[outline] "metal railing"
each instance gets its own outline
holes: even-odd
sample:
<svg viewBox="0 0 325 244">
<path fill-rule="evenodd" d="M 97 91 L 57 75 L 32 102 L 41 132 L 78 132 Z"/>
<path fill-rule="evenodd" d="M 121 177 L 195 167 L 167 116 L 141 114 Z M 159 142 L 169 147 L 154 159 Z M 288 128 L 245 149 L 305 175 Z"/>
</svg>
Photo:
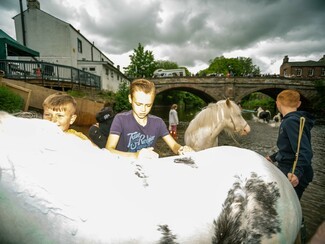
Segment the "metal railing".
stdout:
<svg viewBox="0 0 325 244">
<path fill-rule="evenodd" d="M 46 62 L 36 61 L 10 60 L 6 59 L 7 60 L 0 59 L 0 70 L 4 71 L 4 77 L 10 79 L 15 79 L 24 80 L 25 82 L 38 81 L 37 83 L 45 85 L 51 83 L 58 86 L 62 85 L 74 87 L 77 86 L 81 87 L 101 89 L 101 83 L 100 76 L 72 67 L 63 65 L 50 63 Z"/>
</svg>

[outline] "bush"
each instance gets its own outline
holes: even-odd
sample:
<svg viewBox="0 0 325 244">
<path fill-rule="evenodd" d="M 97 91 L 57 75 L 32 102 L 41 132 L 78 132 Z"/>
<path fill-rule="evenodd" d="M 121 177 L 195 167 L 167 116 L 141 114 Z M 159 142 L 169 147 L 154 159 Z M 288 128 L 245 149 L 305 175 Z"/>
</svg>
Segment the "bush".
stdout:
<svg viewBox="0 0 325 244">
<path fill-rule="evenodd" d="M 8 88 L 4 86 L 0 86 L 0 109 L 1 111 L 5 111 L 11 113 L 19 112 L 19 111 L 23 110 L 24 101 L 23 98 L 13 92 Z"/>
<path fill-rule="evenodd" d="M 253 93 L 243 99 L 242 98 L 241 106 L 246 109 L 255 109 L 259 107 L 263 107 L 261 108 L 266 109 L 272 110 L 275 106 L 275 100 L 268 96 L 259 92 L 254 92 L 256 93 Z"/>
</svg>

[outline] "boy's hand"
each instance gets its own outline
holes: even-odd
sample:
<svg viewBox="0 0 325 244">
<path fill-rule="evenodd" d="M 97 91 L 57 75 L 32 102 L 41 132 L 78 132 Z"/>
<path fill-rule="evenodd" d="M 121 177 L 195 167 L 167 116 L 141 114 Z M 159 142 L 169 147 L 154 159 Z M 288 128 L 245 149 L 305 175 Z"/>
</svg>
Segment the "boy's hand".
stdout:
<svg viewBox="0 0 325 244">
<path fill-rule="evenodd" d="M 297 176 L 295 174 L 289 173 L 288 174 L 288 178 L 293 187 L 295 187 L 299 184 L 299 180 Z"/>
<path fill-rule="evenodd" d="M 190 147 L 185 145 L 185 146 L 180 147 L 178 151 L 179 156 L 180 155 L 183 155 L 188 152 L 194 152 L 194 150 Z"/>
<path fill-rule="evenodd" d="M 153 151 L 155 149 L 152 147 L 148 147 L 150 148 L 144 148 L 138 151 L 137 154 L 137 158 L 139 159 L 143 158 L 148 159 L 154 159 L 159 158 L 159 154 Z"/>
</svg>

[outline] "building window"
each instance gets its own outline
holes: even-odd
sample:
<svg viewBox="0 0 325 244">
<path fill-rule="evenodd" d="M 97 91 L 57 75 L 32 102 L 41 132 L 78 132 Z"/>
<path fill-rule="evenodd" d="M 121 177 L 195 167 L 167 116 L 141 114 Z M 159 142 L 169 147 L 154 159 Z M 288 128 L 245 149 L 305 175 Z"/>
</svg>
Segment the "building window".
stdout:
<svg viewBox="0 0 325 244">
<path fill-rule="evenodd" d="M 80 39 L 78 38 L 77 37 L 77 42 L 78 52 L 81 53 L 82 53 L 82 43 Z"/>
<path fill-rule="evenodd" d="M 114 78 L 114 73 L 115 72 L 111 71 L 111 77 Z"/>
<path fill-rule="evenodd" d="M 87 67 L 82 67 L 82 69 L 83 71 L 87 71 Z"/>
<path fill-rule="evenodd" d="M 96 68 L 94 67 L 90 67 L 89 70 L 91 72 L 95 72 L 96 70 Z"/>
<path fill-rule="evenodd" d="M 308 76 L 313 76 L 314 74 L 314 69 L 310 68 L 312 69 L 308 69 Z"/>
<path fill-rule="evenodd" d="M 296 76 L 302 76 L 302 69 L 300 68 L 298 69 L 296 69 Z"/>
<path fill-rule="evenodd" d="M 325 76 L 325 68 L 322 68 L 321 72 L 321 76 Z"/>
</svg>

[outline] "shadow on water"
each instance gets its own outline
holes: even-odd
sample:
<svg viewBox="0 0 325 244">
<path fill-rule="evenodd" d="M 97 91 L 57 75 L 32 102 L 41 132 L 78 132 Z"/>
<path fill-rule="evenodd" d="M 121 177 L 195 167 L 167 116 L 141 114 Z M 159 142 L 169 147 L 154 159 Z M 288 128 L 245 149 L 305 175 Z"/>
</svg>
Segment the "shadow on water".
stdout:
<svg viewBox="0 0 325 244">
<path fill-rule="evenodd" d="M 316 124 L 312 131 L 313 160 L 314 176 L 313 182 L 307 188 L 301 200 L 301 204 L 307 230 L 307 239 L 308 241 L 315 232 L 317 228 L 325 219 L 325 170 L 323 167 L 323 160 L 325 157 L 325 142 L 324 138 L 325 132 L 325 118 L 321 117 L 316 120 Z M 243 115 L 251 127 L 251 132 L 249 135 L 242 137 L 235 137 L 241 147 L 255 151 L 264 156 L 271 154 L 277 150 L 276 143 L 278 132 L 278 127 L 272 127 L 268 124 L 252 121 L 252 113 L 244 113 Z M 184 143 L 184 133 L 190 121 L 196 113 L 194 109 L 193 111 L 178 111 L 180 120 L 180 123 L 177 128 L 178 130 L 178 142 L 183 145 Z M 157 151 L 161 157 L 170 156 L 174 154 L 172 152 L 162 140 L 159 140 L 157 147 Z M 169 108 L 165 107 L 162 107 L 153 109 L 152 113 L 163 118 L 168 126 L 168 116 Z M 226 145 L 237 146 L 237 144 L 228 136 L 224 133 L 221 133 L 219 137 L 219 145 Z"/>
</svg>

